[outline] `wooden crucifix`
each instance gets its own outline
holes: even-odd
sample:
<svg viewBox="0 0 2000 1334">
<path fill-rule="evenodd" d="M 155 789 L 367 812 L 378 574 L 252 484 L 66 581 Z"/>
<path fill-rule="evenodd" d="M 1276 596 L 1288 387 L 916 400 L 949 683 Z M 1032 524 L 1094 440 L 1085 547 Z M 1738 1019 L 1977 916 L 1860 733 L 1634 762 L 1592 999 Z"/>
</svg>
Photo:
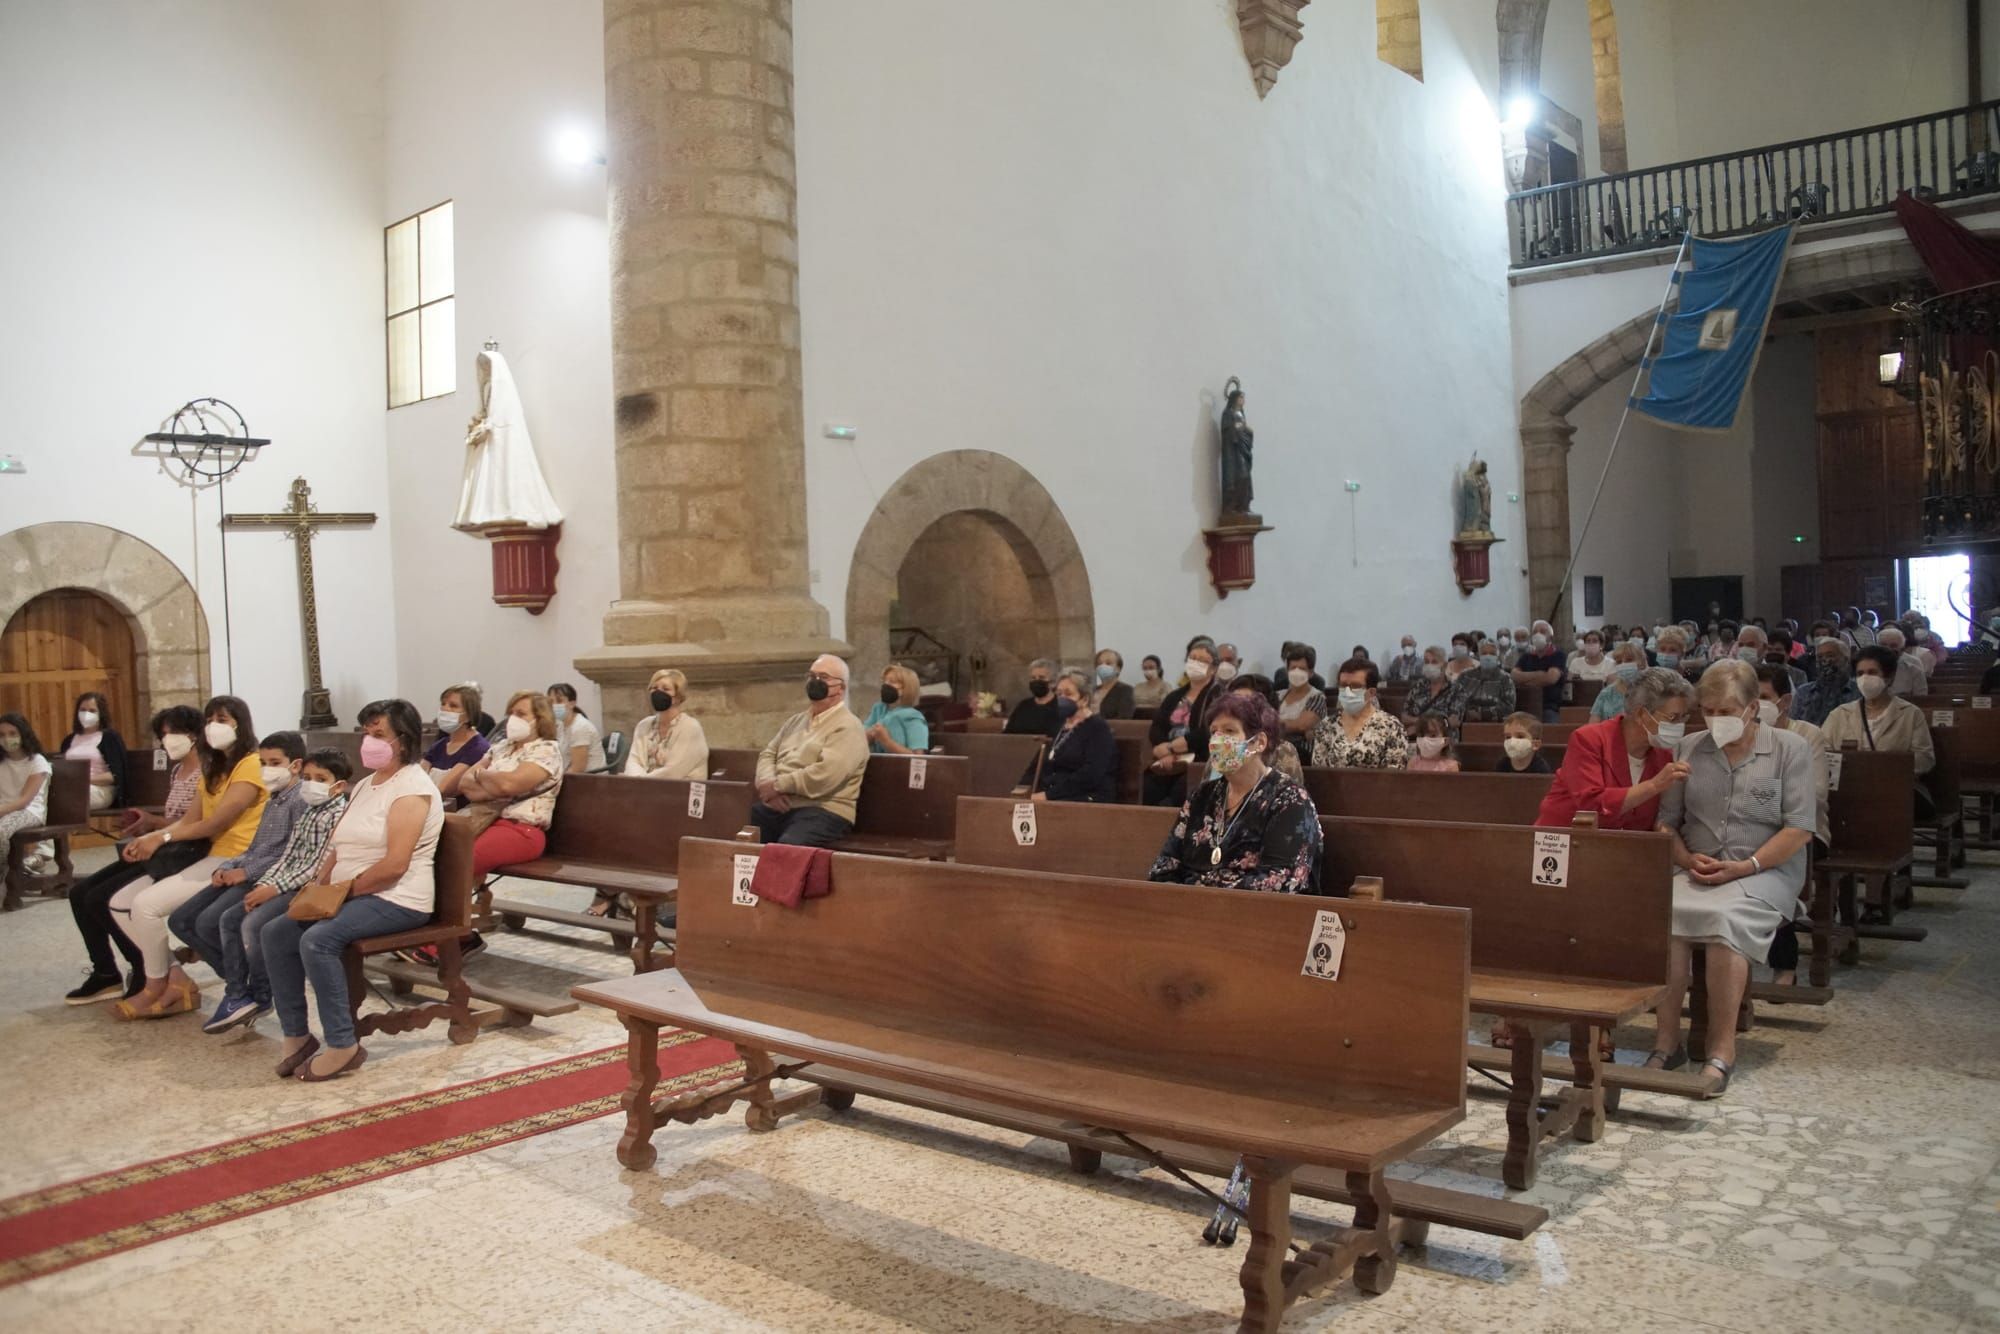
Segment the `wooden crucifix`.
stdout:
<svg viewBox="0 0 2000 1334">
<path fill-rule="evenodd" d="M 308 681 L 304 696 L 300 726 L 307 729 L 333 727 L 339 723 L 322 679 L 312 555 L 312 540 L 318 527 L 330 525 L 368 525 L 375 522 L 377 515 L 368 512 L 318 513 L 310 502 L 310 487 L 303 477 L 295 478 L 289 492 L 290 508 L 276 513 L 225 514 L 224 524 L 235 527 L 272 527 L 289 529 L 294 540 Z"/>
</svg>

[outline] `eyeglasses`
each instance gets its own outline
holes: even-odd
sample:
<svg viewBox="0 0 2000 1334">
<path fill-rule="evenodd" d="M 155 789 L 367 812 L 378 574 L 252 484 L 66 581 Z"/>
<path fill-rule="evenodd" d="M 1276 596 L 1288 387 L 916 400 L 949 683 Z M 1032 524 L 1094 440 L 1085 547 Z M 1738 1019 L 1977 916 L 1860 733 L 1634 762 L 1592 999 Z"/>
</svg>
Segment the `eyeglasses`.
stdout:
<svg viewBox="0 0 2000 1334">
<path fill-rule="evenodd" d="M 808 672 L 808 680 L 817 681 L 830 685 L 844 684 L 841 678 L 818 672 Z"/>
</svg>

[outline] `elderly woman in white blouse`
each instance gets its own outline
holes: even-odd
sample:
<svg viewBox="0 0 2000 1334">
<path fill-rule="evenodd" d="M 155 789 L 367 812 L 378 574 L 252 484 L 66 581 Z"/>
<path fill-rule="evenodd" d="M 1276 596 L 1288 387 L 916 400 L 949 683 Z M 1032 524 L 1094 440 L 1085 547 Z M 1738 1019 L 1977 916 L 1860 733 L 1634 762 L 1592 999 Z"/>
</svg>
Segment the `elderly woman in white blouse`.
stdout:
<svg viewBox="0 0 2000 1334">
<path fill-rule="evenodd" d="M 1672 1070 L 1688 1060 L 1679 1039 L 1681 1009 L 1695 946 L 1704 948 L 1708 994 L 1708 1058 L 1703 1069 L 1716 1095 L 1726 1090 L 1735 1066 L 1736 1018 L 1752 960 L 1765 960 L 1778 927 L 1791 916 L 1804 883 L 1808 847 L 1817 823 L 1817 795 L 1812 747 L 1801 735 L 1760 724 L 1757 675 L 1750 664 L 1730 657 L 1703 672 L 1695 694 L 1708 726 L 1679 742 L 1676 758 L 1689 766 L 1686 782 L 1668 788 L 1660 803 L 1659 828 L 1673 835 L 1673 933 L 1669 982 L 1657 1008 L 1657 1045 L 1645 1064 Z"/>
<path fill-rule="evenodd" d="M 687 677 L 677 669 L 663 668 L 654 673 L 648 683 L 648 701 L 653 711 L 634 726 L 631 749 L 623 770 L 625 776 L 682 779 L 702 779 L 707 775 L 709 749 L 700 720 L 687 713 Z"/>
</svg>

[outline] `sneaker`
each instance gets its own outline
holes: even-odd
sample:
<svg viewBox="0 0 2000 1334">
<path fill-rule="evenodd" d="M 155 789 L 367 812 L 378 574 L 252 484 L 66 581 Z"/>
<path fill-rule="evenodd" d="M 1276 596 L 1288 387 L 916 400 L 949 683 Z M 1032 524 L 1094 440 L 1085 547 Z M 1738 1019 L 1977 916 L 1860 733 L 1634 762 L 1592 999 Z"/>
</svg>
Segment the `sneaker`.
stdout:
<svg viewBox="0 0 2000 1334">
<path fill-rule="evenodd" d="M 204 1033 L 219 1034 L 239 1025 L 252 1022 L 268 1010 L 269 1006 L 260 1004 L 245 996 L 225 995 L 210 1018 L 203 1026 Z"/>
<path fill-rule="evenodd" d="M 410 963 L 427 968 L 436 968 L 439 962 L 439 951 L 435 945 L 425 945 L 395 952 L 396 957 Z M 461 961 L 468 960 L 486 949 L 487 945 L 480 933 L 474 932 L 460 940 Z"/>
<path fill-rule="evenodd" d="M 124 980 L 117 974 L 101 974 L 93 972 L 81 985 L 65 994 L 65 1003 L 72 1006 L 80 1006 L 107 1000 L 118 999 L 125 995 Z"/>
<path fill-rule="evenodd" d="M 55 863 L 52 857 L 38 851 L 24 858 L 22 862 L 23 869 L 33 875 L 44 876 L 54 872 Z"/>
</svg>

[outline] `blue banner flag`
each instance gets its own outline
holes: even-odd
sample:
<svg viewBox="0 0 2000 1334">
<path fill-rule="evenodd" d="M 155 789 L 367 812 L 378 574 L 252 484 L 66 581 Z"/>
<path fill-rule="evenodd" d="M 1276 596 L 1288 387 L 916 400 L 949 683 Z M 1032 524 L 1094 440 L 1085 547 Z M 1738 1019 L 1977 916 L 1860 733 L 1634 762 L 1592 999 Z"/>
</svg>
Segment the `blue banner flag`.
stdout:
<svg viewBox="0 0 2000 1334">
<path fill-rule="evenodd" d="M 1729 240 L 1690 239 L 1690 265 L 1675 272 L 1679 298 L 1661 319 L 1665 326 L 1658 353 L 1645 360 L 1646 388 L 1631 399 L 1631 408 L 1664 423 L 1692 430 L 1725 431 L 1732 427 L 1762 348 L 1796 223 L 1753 236 Z"/>
</svg>

